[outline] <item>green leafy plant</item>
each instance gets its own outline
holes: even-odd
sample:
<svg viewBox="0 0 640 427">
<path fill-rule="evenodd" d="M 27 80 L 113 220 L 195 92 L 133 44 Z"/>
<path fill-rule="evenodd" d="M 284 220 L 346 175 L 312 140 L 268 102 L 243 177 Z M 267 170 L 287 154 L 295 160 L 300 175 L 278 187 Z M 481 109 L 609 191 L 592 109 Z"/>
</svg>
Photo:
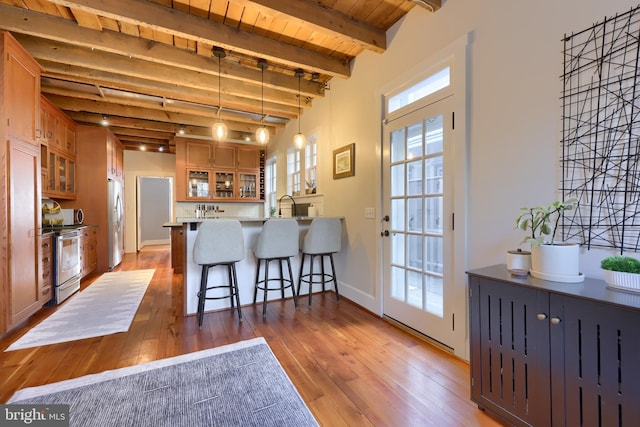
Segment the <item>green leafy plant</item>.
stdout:
<svg viewBox="0 0 640 427">
<path fill-rule="evenodd" d="M 528 207 L 521 208 L 522 213 L 516 218 L 516 228 L 525 231 L 530 231 L 530 234 L 523 239 L 522 243 L 529 243 L 533 245 L 554 244 L 555 237 L 559 222 L 564 212 L 574 209 L 578 204 L 578 199 L 574 197 L 561 201 L 556 201 L 546 206 Z M 550 236 L 550 240 L 545 243 L 545 236 Z"/>
<path fill-rule="evenodd" d="M 640 260 L 631 257 L 623 256 L 611 256 L 606 258 L 601 261 L 601 268 L 605 270 L 609 270 L 613 271 L 631 273 L 640 274 Z"/>
</svg>

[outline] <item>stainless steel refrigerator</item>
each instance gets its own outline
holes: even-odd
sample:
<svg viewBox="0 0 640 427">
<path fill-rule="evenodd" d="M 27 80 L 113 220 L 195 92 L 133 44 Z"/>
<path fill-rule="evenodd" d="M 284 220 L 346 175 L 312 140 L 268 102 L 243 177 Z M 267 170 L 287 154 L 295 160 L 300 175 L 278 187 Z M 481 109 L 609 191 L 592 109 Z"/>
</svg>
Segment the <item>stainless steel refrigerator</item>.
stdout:
<svg viewBox="0 0 640 427">
<path fill-rule="evenodd" d="M 108 232 L 109 244 L 109 270 L 111 270 L 120 264 L 124 251 L 124 199 L 123 184 L 115 180 L 108 180 L 109 213 L 108 222 L 109 228 Z"/>
</svg>

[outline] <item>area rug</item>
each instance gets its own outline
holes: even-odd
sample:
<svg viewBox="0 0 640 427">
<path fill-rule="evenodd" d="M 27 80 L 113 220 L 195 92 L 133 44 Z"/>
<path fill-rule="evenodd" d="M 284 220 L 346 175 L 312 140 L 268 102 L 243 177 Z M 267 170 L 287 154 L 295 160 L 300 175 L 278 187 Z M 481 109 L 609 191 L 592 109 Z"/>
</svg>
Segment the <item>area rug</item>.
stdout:
<svg viewBox="0 0 640 427">
<path fill-rule="evenodd" d="M 9 351 L 112 334 L 128 330 L 154 273 L 153 269 L 105 273 L 84 290 L 74 295 L 68 300 L 56 311 L 30 330 L 8 347 L 5 351 Z"/>
<path fill-rule="evenodd" d="M 318 426 L 317 422 L 263 338 L 256 338 L 237 343 L 179 356 L 46 385 L 19 390 L 7 403 L 19 405 L 40 405 L 69 404 L 70 426 L 175 426 L 179 427 L 220 426 Z"/>
</svg>

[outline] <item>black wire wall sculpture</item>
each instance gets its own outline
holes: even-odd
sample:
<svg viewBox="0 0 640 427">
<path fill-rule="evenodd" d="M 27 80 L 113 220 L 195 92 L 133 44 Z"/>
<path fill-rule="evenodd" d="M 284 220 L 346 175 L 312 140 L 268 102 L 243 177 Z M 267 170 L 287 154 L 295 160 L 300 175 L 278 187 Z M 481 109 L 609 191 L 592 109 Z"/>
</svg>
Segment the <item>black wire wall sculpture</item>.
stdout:
<svg viewBox="0 0 640 427">
<path fill-rule="evenodd" d="M 638 251 L 640 243 L 640 222 L 638 215 L 640 196 L 640 26 L 640 5 L 629 11 L 604 20 L 583 31 L 564 38 L 564 64 L 562 104 L 562 192 L 564 198 L 574 196 L 579 198 L 579 208 L 565 214 L 562 225 L 563 239 L 578 240 L 588 248 L 597 247 L 619 248 L 621 254 L 625 251 Z"/>
</svg>

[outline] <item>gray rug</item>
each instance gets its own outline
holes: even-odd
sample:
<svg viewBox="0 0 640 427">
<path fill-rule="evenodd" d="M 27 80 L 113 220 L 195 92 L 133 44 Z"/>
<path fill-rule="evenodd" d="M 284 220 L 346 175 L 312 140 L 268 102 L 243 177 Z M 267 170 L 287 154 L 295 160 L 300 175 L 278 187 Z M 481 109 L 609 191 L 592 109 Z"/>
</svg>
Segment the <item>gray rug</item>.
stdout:
<svg viewBox="0 0 640 427">
<path fill-rule="evenodd" d="M 74 295 L 47 318 L 30 330 L 8 347 L 5 351 L 9 351 L 83 339 L 128 331 L 149 284 L 154 274 L 155 269 L 147 269 L 105 273 L 85 289 Z"/>
<path fill-rule="evenodd" d="M 182 426 L 186 427 L 213 426 L 318 426 L 316 421 L 263 338 L 250 340 L 185 355 L 42 386 L 20 390 L 7 402 L 13 404 L 70 404 L 70 426 Z"/>
</svg>

